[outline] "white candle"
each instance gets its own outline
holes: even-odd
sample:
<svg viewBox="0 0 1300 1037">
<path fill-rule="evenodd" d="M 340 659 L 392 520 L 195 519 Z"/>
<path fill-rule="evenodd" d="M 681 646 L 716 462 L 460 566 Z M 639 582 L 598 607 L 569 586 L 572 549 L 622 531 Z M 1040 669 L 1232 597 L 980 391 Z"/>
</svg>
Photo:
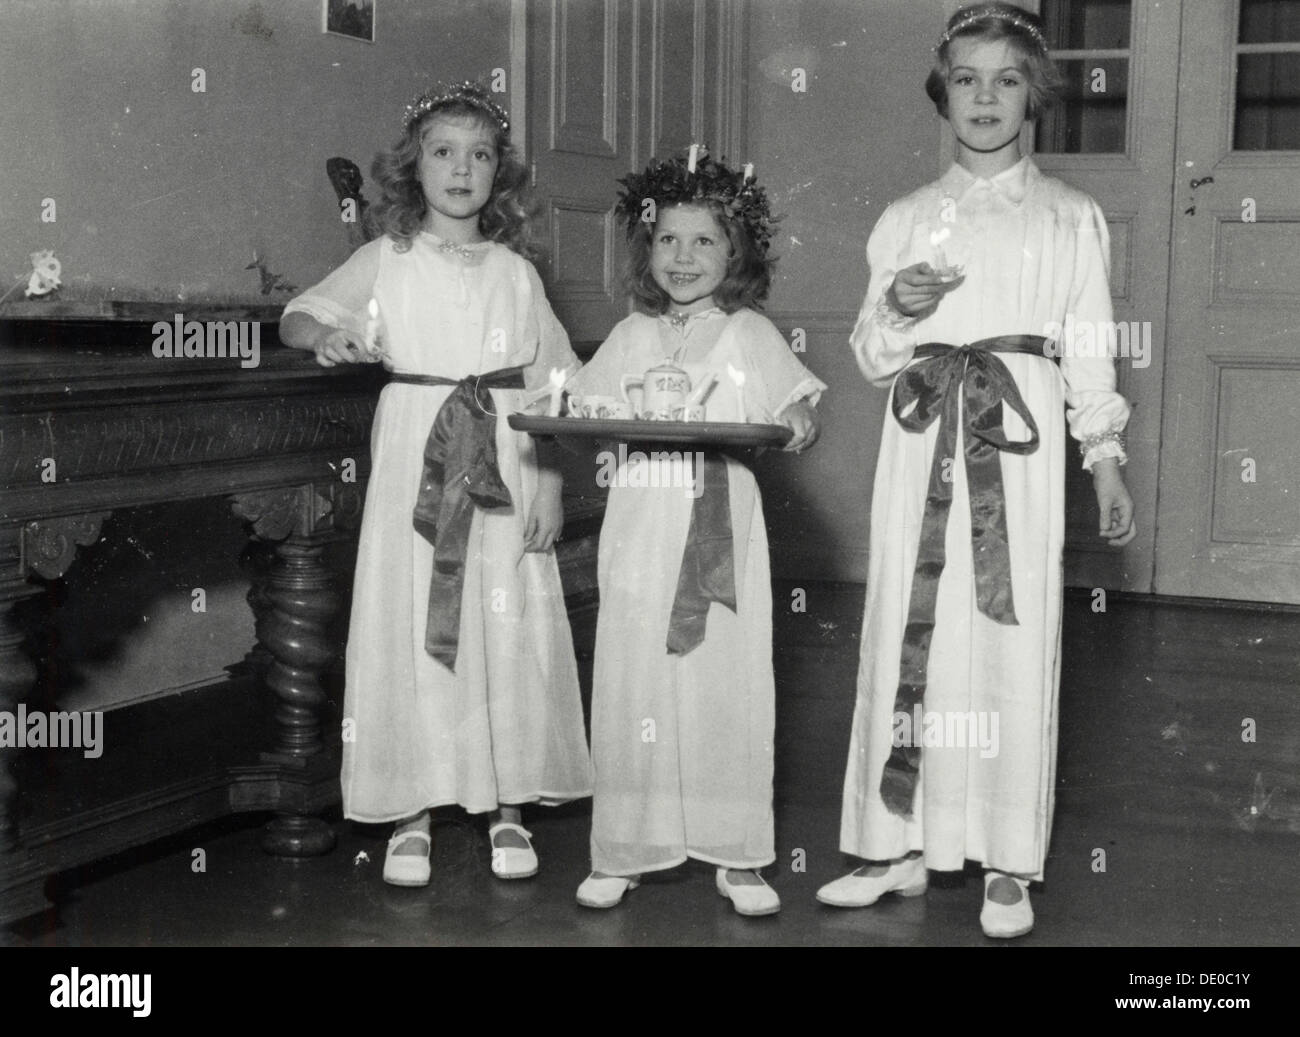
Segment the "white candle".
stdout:
<svg viewBox="0 0 1300 1037">
<path fill-rule="evenodd" d="M 934 266 L 937 271 L 943 272 L 947 270 L 948 264 L 942 245 L 951 235 L 949 228 L 945 226 L 933 232 L 929 236 L 930 241 L 933 251 Z"/>
<path fill-rule="evenodd" d="M 560 417 L 563 388 L 566 380 L 565 371 L 552 368 L 549 376 L 550 392 L 550 399 L 548 407 L 548 417 Z"/>
<path fill-rule="evenodd" d="M 377 341 L 379 326 L 379 307 L 376 299 L 372 297 L 368 304 L 368 312 L 369 316 L 366 322 L 364 332 L 364 344 L 367 354 L 373 356 L 382 351 L 377 348 Z"/>
<path fill-rule="evenodd" d="M 691 144 L 689 148 L 687 171 L 690 173 L 695 173 L 697 164 L 699 147 L 697 144 Z"/>
<path fill-rule="evenodd" d="M 753 174 L 754 167 L 752 163 L 746 163 L 743 172 L 743 182 L 747 182 L 753 179 L 754 173 Z"/>
<path fill-rule="evenodd" d="M 739 416 L 738 420 L 743 423 L 747 421 L 744 395 L 745 373 L 728 362 L 727 367 L 727 372 L 736 389 L 737 404 Z"/>
</svg>

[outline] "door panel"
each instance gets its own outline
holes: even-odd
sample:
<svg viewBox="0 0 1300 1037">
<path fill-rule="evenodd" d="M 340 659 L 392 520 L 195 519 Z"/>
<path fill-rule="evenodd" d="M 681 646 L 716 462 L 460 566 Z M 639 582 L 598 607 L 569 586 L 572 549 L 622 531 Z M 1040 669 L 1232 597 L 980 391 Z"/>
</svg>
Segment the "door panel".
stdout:
<svg viewBox="0 0 1300 1037">
<path fill-rule="evenodd" d="M 550 0 L 529 4 L 530 132 L 529 152 L 542 211 L 540 231 L 547 252 L 539 264 L 553 307 L 579 349 L 597 345 L 629 309 L 621 281 L 626 249 L 613 213 L 620 178 L 643 165 L 652 156 L 665 157 L 697 141 L 711 144 L 718 157 L 738 152 L 744 124 L 743 94 L 736 71 L 744 66 L 743 0 Z"/>
<path fill-rule="evenodd" d="M 1075 442 L 1068 444 L 1066 584 L 1150 592 L 1155 549 L 1156 496 L 1168 278 L 1174 143 L 1173 112 L 1177 98 L 1179 4 L 1100 0 L 1045 0 L 1040 6 L 1052 51 L 1066 78 L 1064 105 L 1040 119 L 1033 145 L 1035 163 L 1044 171 L 1092 195 L 1105 212 L 1111 239 L 1111 284 L 1115 323 L 1126 326 L 1131 340 L 1143 342 L 1142 355 L 1132 346 L 1116 359 L 1117 387 L 1134 406 L 1125 439 L 1129 462 L 1123 471 L 1135 504 L 1138 535 L 1130 545 L 1117 552 L 1097 536 L 1097 506 L 1090 476 L 1082 469 Z"/>
<path fill-rule="evenodd" d="M 1300 0 L 1199 0 L 1184 4 L 1178 121 L 1169 353 L 1167 362 L 1155 587 L 1161 593 L 1278 602 L 1300 602 L 1300 454 L 1293 435 L 1300 402 L 1300 202 L 1300 151 L 1300 123 L 1295 100 L 1300 45 Z"/>
</svg>

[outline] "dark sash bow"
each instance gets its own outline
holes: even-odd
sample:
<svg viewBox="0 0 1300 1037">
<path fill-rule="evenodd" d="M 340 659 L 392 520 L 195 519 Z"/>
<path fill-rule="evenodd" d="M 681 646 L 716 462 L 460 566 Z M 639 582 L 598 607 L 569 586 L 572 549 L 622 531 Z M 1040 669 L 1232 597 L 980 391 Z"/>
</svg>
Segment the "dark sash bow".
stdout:
<svg viewBox="0 0 1300 1037">
<path fill-rule="evenodd" d="M 456 665 L 465 564 L 474 506 L 485 509 L 510 507 L 513 502 L 498 470 L 495 437 L 496 417 L 491 408 L 489 388 L 523 388 L 522 367 L 512 367 L 458 380 L 436 376 L 394 373 L 390 380 L 407 384 L 456 386 L 437 413 L 425 444 L 422 477 L 412 520 L 416 532 L 434 546 L 434 561 L 430 587 L 425 642 L 426 651 L 453 671 Z"/>
<path fill-rule="evenodd" d="M 735 612 L 737 607 L 728 472 L 725 458 L 715 453 L 687 454 L 683 458 L 683 466 L 694 464 L 695 489 L 699 494 L 693 499 L 692 513 L 667 635 L 668 654 L 685 655 L 704 641 L 708 610 L 711 602 L 718 602 Z"/>
<path fill-rule="evenodd" d="M 938 419 L 939 432 L 932 463 L 900 661 L 900 680 L 895 699 L 894 716 L 911 715 L 924 698 L 939 581 L 945 565 L 945 533 L 952 500 L 952 478 L 959 419 L 965 432 L 963 451 L 970 510 L 972 560 L 979 611 L 1002 625 L 1018 625 L 1013 602 L 1004 491 L 999 451 L 1028 455 L 1038 448 L 1038 430 L 1010 372 L 996 353 L 1017 353 L 1044 356 L 1044 337 L 1020 334 L 987 339 L 959 347 L 930 342 L 917 348 L 914 355 L 922 361 L 904 368 L 894 383 L 892 412 L 903 428 L 920 434 Z M 882 776 L 879 794 L 893 814 L 911 814 L 921 754 L 919 732 L 913 732 L 912 745 L 893 746 Z M 1008 441 L 1003 425 L 1003 403 L 1017 413 L 1030 431 L 1028 441 Z"/>
</svg>

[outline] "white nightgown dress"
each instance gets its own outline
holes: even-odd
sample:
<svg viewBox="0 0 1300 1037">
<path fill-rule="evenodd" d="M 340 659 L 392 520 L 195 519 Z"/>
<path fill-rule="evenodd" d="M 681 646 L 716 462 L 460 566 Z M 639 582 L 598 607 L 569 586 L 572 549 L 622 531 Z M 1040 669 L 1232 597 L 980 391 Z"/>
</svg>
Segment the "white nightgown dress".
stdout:
<svg viewBox="0 0 1300 1037">
<path fill-rule="evenodd" d="M 1028 456 L 999 452 L 1005 496 L 1016 626 L 1001 625 L 978 611 L 972 565 L 971 526 L 961 432 L 951 469 L 953 499 L 946 530 L 946 565 L 940 578 L 923 711 L 945 717 L 974 712 L 986 725 L 974 739 L 968 722 L 946 744 L 924 747 L 912 816 L 889 813 L 880 795 L 881 776 L 892 745 L 900 656 L 939 422 L 920 433 L 908 431 L 887 411 L 873 490 L 868 581 L 855 710 L 842 809 L 841 850 L 878 862 L 921 849 L 929 869 L 960 870 L 967 859 L 1036 881 L 1042 878 L 1053 811 L 1060 662 L 1066 428 L 1078 439 L 1124 429 L 1130 407 L 1116 392 L 1115 366 L 1109 355 L 1094 356 L 1081 340 L 1065 342 L 1060 366 L 1033 355 L 1000 354 L 1038 427 L 1040 447 Z M 1042 173 L 1026 158 L 990 180 L 975 177 L 956 164 L 939 180 L 903 198 L 884 211 L 868 242 L 870 283 L 850 344 L 862 371 L 874 385 L 889 387 L 921 343 L 969 344 L 993 336 L 1027 334 L 1055 337 L 1070 315 L 1079 336 L 1088 323 L 1110 321 L 1109 238 L 1104 216 L 1092 198 Z M 902 319 L 883 299 L 897 272 L 922 260 L 938 266 L 944 260 L 964 267 L 965 281 L 919 321 Z M 1028 439 L 1027 426 L 1007 407 L 1003 422 L 1010 440 Z M 1113 439 L 1091 447 L 1084 463 L 1124 454 Z"/>
<path fill-rule="evenodd" d="M 592 751 L 595 785 L 591 847 L 593 868 L 610 875 L 631 875 L 673 867 L 689 857 L 730 868 L 755 869 L 774 860 L 773 793 L 774 684 L 768 543 L 757 482 L 744 464 L 727 459 L 737 611 L 710 603 L 704 641 L 685 655 L 669 655 L 666 640 L 694 504 L 679 460 L 638 459 L 633 453 L 614 475 L 602 528 L 598 556 L 599 610 L 592 696 Z M 706 421 L 742 421 L 739 395 L 727 371 L 728 363 L 744 374 L 744 419 L 770 423 L 785 405 L 804 398 L 815 404 L 826 386 L 801 365 L 771 321 L 749 309 L 727 315 L 715 309 L 691 318 L 684 330 L 674 329 L 666 319 L 635 313 L 618 324 L 590 362 L 567 385 L 572 394 L 618 395 L 623 374 L 639 375 L 671 357 L 697 387 L 710 371 L 720 378 L 706 404 Z M 690 447 L 662 446 L 666 452 Z"/>
<path fill-rule="evenodd" d="M 591 795 L 591 778 L 572 641 L 555 554 L 524 552 L 524 524 L 539 481 L 531 437 L 508 428 L 506 417 L 521 408 L 527 392 L 546 385 L 552 368 L 571 374 L 580 365 L 551 310 L 534 267 L 507 247 L 492 242 L 458 249 L 423 231 L 404 253 L 386 236 L 361 246 L 340 268 L 286 306 L 332 326 L 363 330 L 371 297 L 378 303 L 387 369 L 456 379 L 523 364 L 527 389 L 493 389 L 498 465 L 513 506 L 489 511 L 474 508 L 466 561 L 455 672 L 425 652 L 425 637 L 434 547 L 413 529 L 412 514 L 420 486 L 425 442 L 437 412 L 455 387 L 390 383 L 381 391 L 371 435 L 372 464 L 358 549 L 346 663 L 345 721 L 351 721 L 351 740 L 344 739 L 341 780 L 345 817 L 364 822 L 393 821 L 430 807 L 457 804 L 474 813 L 527 802 L 557 803 Z"/>
</svg>

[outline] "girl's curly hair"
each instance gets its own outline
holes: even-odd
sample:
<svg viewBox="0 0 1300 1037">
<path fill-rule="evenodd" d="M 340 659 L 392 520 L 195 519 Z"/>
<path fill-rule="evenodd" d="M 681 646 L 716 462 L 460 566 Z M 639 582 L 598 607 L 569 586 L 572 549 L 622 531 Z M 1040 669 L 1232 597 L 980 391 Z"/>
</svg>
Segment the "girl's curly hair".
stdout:
<svg viewBox="0 0 1300 1037">
<path fill-rule="evenodd" d="M 423 225 L 428 209 L 418 174 L 424 130 L 432 120 L 440 118 L 474 123 L 490 131 L 498 157 L 498 164 L 489 201 L 479 213 L 479 229 L 485 238 L 505 245 L 530 261 L 538 255 L 530 224 L 532 214 L 528 186 L 529 177 L 505 129 L 482 109 L 464 100 L 451 99 L 428 109 L 410 122 L 399 142 L 376 155 L 371 171 L 382 195 L 372 208 L 375 227 L 392 238 L 398 251 L 407 251 Z"/>
</svg>

